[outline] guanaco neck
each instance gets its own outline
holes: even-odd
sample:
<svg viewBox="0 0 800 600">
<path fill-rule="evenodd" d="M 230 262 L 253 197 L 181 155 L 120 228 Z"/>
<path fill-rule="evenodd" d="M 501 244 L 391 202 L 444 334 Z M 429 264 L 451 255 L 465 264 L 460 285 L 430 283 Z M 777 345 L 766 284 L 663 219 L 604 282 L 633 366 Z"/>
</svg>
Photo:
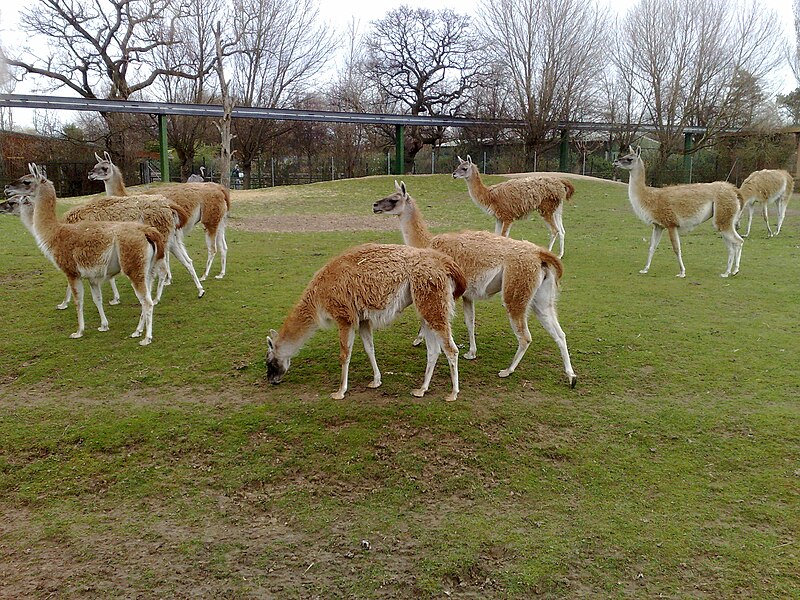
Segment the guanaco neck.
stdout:
<svg viewBox="0 0 800 600">
<path fill-rule="evenodd" d="M 304 344 L 316 331 L 320 325 L 317 320 L 317 311 L 313 301 L 313 292 L 307 290 L 289 313 L 279 331 L 278 336 L 278 342 L 274 352 L 281 358 L 291 358 L 297 354 Z"/>
<path fill-rule="evenodd" d="M 48 243 L 57 229 L 59 225 L 56 215 L 56 196 L 53 184 L 49 181 L 45 181 L 39 185 L 32 202 L 33 206 L 33 226 L 34 234 L 37 238 L 40 244 Z"/>
<path fill-rule="evenodd" d="M 403 212 L 399 215 L 401 231 L 406 245 L 423 248 L 431 246 L 432 237 L 426 225 L 419 209 L 414 199 L 408 195 Z"/>
<path fill-rule="evenodd" d="M 645 181 L 645 169 L 643 161 L 639 157 L 636 161 L 633 168 L 630 172 L 629 179 L 629 200 L 633 203 L 642 205 L 646 203 L 647 197 L 647 187 Z"/>
<path fill-rule="evenodd" d="M 469 176 L 465 179 L 468 189 L 470 195 L 474 201 L 486 207 L 490 207 L 489 192 L 489 188 L 482 183 L 477 165 L 472 164 L 470 171 Z"/>
<path fill-rule="evenodd" d="M 108 196 L 128 196 L 127 191 L 124 183 L 122 174 L 120 170 L 116 165 L 112 165 L 111 172 L 112 174 L 110 178 L 104 180 L 105 191 Z"/>
</svg>

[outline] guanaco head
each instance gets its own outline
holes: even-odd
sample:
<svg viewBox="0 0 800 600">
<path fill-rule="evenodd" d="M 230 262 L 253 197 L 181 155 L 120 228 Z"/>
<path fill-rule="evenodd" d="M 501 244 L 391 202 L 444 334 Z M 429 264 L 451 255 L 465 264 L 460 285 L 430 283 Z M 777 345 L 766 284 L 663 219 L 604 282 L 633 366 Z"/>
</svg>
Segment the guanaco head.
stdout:
<svg viewBox="0 0 800 600">
<path fill-rule="evenodd" d="M 0 203 L 0 214 L 18 214 L 18 204 L 13 200 L 18 197 L 15 196 Z"/>
<path fill-rule="evenodd" d="M 279 384 L 285 374 L 288 370 L 291 362 L 291 358 L 282 359 L 277 356 L 276 349 L 278 338 L 278 332 L 271 328 L 270 334 L 267 338 L 268 350 L 266 358 L 267 372 L 267 376 L 270 383 L 275 384 Z"/>
<path fill-rule="evenodd" d="M 14 195 L 0 203 L 0 214 L 11 214 L 16 216 L 20 216 L 21 206 L 24 202 L 30 205 L 30 201 L 26 196 Z"/>
<path fill-rule="evenodd" d="M 637 163 L 637 162 L 641 161 L 641 148 L 637 147 L 634 151 L 633 147 L 629 146 L 629 153 L 618 158 L 613 162 L 613 166 L 627 170 L 632 170 Z"/>
<path fill-rule="evenodd" d="M 96 181 L 104 181 L 110 179 L 113 174 L 114 165 L 109 154 L 106 150 L 102 158 L 95 152 L 95 157 L 98 163 L 88 172 L 88 179 Z"/>
<path fill-rule="evenodd" d="M 34 196 L 40 185 L 47 181 L 46 175 L 43 169 L 34 163 L 29 163 L 29 173 L 10 183 L 5 186 L 4 191 L 6 196 L 12 196 L 16 195 L 28 197 Z"/>
<path fill-rule="evenodd" d="M 392 194 L 378 201 L 373 204 L 373 212 L 377 214 L 393 214 L 397 215 L 402 214 L 410 198 L 407 192 L 406 186 L 404 182 L 398 183 L 395 179 L 395 192 Z"/>
<path fill-rule="evenodd" d="M 470 155 L 467 155 L 467 159 L 463 160 L 460 156 L 457 157 L 459 161 L 459 165 L 452 174 L 452 178 L 462 178 L 467 179 L 472 175 L 473 171 L 474 165 L 471 159 Z"/>
</svg>

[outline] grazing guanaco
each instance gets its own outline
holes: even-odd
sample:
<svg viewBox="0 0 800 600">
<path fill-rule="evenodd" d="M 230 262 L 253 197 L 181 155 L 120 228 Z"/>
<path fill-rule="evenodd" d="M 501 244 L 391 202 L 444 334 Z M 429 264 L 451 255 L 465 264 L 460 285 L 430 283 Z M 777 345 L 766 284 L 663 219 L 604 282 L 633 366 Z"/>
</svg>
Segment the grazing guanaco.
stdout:
<svg viewBox="0 0 800 600">
<path fill-rule="evenodd" d="M 465 287 L 464 275 L 452 259 L 434 250 L 413 248 L 400 245 L 364 244 L 355 247 L 332 259 L 315 274 L 278 332 L 270 330 L 266 360 L 268 380 L 274 384 L 279 384 L 289 368 L 292 359 L 318 328 L 335 323 L 339 332 L 341 376 L 339 388 L 331 397 L 342 400 L 348 388 L 348 371 L 356 330 L 360 336 L 373 371 L 373 380 L 368 386 L 375 389 L 381 385 L 381 374 L 375 358 L 372 330 L 392 323 L 405 308 L 413 303 L 422 320 L 427 350 L 427 364 L 422 385 L 411 394 L 421 398 L 428 389 L 438 356 L 443 349 L 450 367 L 452 390 L 445 400 L 454 401 L 458 394 L 458 351 L 452 338 L 450 323 L 455 299 L 463 294 Z"/>
</svg>

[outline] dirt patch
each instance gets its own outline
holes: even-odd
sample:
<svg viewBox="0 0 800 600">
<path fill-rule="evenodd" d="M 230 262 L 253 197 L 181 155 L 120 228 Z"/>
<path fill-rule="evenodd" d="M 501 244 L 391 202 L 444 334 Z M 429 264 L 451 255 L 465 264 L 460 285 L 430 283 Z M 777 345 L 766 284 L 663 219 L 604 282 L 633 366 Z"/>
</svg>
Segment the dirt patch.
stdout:
<svg viewBox="0 0 800 600">
<path fill-rule="evenodd" d="M 0 274 L 0 284 L 10 284 L 24 281 L 32 277 L 42 275 L 43 270 L 35 270 L 13 273 Z"/>
<path fill-rule="evenodd" d="M 233 219 L 229 222 L 229 227 L 236 230 L 259 233 L 282 233 L 348 231 L 399 231 L 399 226 L 396 219 L 379 218 L 374 216 L 352 216 L 331 214 L 325 215 L 302 216 L 298 215 L 279 215 L 264 217 L 249 217 Z M 436 223 L 428 223 L 432 227 L 436 227 Z"/>
</svg>

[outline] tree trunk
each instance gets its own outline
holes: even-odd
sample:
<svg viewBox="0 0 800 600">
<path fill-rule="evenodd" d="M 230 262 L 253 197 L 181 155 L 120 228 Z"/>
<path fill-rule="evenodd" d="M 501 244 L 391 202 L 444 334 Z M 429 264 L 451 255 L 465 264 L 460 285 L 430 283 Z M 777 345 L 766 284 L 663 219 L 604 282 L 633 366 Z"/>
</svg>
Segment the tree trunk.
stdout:
<svg viewBox="0 0 800 600">
<path fill-rule="evenodd" d="M 242 160 L 242 164 L 241 164 L 243 175 L 244 175 L 242 189 L 251 189 L 252 162 L 252 157 L 247 157 Z"/>
<path fill-rule="evenodd" d="M 112 157 L 113 161 L 122 171 L 127 181 L 132 169 L 129 163 L 126 142 L 124 115 L 120 113 L 100 113 L 108 130 L 106 138 L 106 149 Z"/>
<path fill-rule="evenodd" d="M 219 131 L 221 140 L 220 151 L 220 184 L 230 189 L 231 161 L 231 143 L 233 137 L 231 131 L 233 101 L 230 96 L 228 83 L 225 79 L 223 65 L 223 55 L 221 35 L 221 23 L 218 23 L 214 31 L 217 58 L 216 63 L 216 68 L 219 80 L 223 109 L 223 117 L 215 125 Z"/>
</svg>

